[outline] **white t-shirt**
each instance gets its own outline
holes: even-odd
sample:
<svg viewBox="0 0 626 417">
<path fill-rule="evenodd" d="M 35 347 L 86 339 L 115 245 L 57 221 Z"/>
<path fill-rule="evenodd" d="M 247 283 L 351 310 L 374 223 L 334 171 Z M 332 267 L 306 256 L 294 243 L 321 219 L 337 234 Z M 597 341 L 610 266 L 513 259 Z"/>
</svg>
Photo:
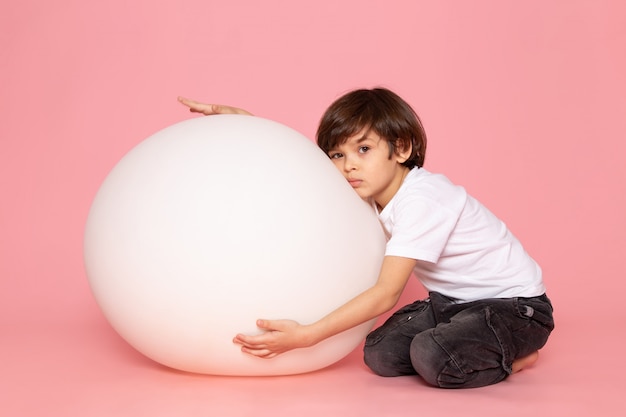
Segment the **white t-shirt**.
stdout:
<svg viewBox="0 0 626 417">
<path fill-rule="evenodd" d="M 452 183 L 443 175 L 430 173 L 423 168 L 414 168 L 408 174 L 397 193 L 379 215 L 388 237 L 385 255 L 418 259 L 414 272 L 428 291 L 435 291 L 462 302 L 488 298 L 531 297 L 543 294 L 545 290 L 540 267 L 525 251 L 520 243 L 500 220 L 461 187 Z"/>
</svg>

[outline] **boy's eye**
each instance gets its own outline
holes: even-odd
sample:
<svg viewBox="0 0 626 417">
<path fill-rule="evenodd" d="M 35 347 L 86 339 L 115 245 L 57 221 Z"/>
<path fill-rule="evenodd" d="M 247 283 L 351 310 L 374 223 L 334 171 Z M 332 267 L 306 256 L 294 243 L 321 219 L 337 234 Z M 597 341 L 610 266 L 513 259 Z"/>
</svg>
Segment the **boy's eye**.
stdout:
<svg viewBox="0 0 626 417">
<path fill-rule="evenodd" d="M 329 154 L 329 156 L 331 159 L 338 159 L 342 157 L 344 155 L 340 153 L 333 153 Z"/>
<path fill-rule="evenodd" d="M 370 150 L 370 147 L 366 146 L 362 146 L 360 147 L 359 148 L 359 153 L 365 153 Z"/>
</svg>

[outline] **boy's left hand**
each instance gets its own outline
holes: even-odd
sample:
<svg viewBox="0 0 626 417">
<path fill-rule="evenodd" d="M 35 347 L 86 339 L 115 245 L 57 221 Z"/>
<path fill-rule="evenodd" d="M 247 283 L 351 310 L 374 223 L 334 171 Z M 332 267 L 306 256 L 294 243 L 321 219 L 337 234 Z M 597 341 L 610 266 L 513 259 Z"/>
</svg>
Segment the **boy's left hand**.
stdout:
<svg viewBox="0 0 626 417">
<path fill-rule="evenodd" d="M 190 111 L 194 113 L 200 113 L 208 116 L 212 115 L 225 114 L 233 114 L 252 115 L 251 113 L 243 109 L 225 105 L 213 104 L 208 104 L 178 96 L 178 101 L 189 108 Z"/>
<path fill-rule="evenodd" d="M 306 327 L 292 320 L 257 320 L 257 326 L 265 331 L 265 333 L 254 336 L 239 334 L 234 338 L 233 342 L 240 345 L 243 352 L 262 358 L 269 359 L 275 357 L 280 354 L 293 349 L 309 346 Z"/>
</svg>

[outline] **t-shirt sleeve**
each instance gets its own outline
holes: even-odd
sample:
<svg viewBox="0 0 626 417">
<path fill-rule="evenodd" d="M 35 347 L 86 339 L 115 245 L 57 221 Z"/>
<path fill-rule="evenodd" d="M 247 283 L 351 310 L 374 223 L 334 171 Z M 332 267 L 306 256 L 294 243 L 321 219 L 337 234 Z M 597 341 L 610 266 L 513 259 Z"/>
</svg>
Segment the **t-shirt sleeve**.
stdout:
<svg viewBox="0 0 626 417">
<path fill-rule="evenodd" d="M 405 196 L 394 208 L 392 213 L 393 219 L 393 229 L 389 231 L 391 236 L 386 247 L 386 255 L 403 257 L 435 263 L 439 260 L 460 216 L 462 205 L 458 198 L 453 203 L 449 202 L 438 201 L 432 198 L 425 198 L 421 196 Z"/>
</svg>

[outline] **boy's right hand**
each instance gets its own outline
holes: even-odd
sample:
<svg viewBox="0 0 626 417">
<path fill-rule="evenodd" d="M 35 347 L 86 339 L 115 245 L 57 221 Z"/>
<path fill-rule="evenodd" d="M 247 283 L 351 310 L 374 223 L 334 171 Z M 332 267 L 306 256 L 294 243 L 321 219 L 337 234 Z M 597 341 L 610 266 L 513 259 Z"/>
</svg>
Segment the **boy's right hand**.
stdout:
<svg viewBox="0 0 626 417">
<path fill-rule="evenodd" d="M 178 101 L 189 108 L 190 112 L 199 113 L 206 115 L 227 114 L 232 114 L 253 115 L 245 110 L 238 108 L 229 106 L 214 104 L 208 104 L 202 103 L 182 97 L 178 97 Z"/>
</svg>

